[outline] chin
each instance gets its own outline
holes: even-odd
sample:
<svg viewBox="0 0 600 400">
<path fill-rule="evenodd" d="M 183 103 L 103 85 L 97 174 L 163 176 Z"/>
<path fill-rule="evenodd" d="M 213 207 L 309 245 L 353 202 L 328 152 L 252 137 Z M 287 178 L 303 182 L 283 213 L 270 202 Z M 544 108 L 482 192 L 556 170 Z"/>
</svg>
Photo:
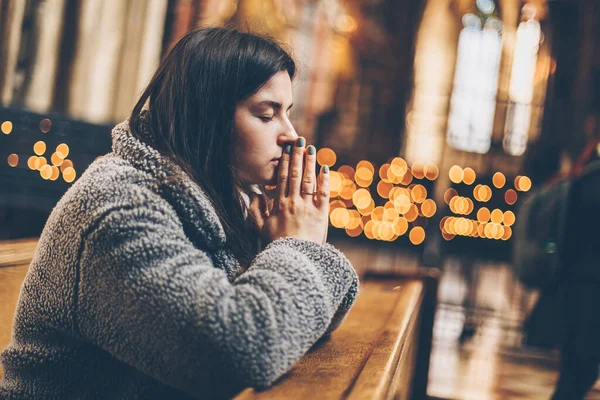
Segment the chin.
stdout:
<svg viewBox="0 0 600 400">
<path fill-rule="evenodd" d="M 271 177 L 267 177 L 261 176 L 246 180 L 245 183 L 247 184 L 268 185 L 275 185 L 277 180 L 277 176 L 274 173 Z"/>
<path fill-rule="evenodd" d="M 277 175 L 278 168 L 274 168 L 265 168 L 261 170 L 255 169 L 255 173 L 251 175 L 246 175 L 244 181 L 247 184 L 269 185 L 271 186 L 276 184 L 277 180 Z"/>
<path fill-rule="evenodd" d="M 265 178 L 258 184 L 267 185 L 275 185 L 277 181 L 277 175 L 275 174 L 269 178 Z"/>
</svg>

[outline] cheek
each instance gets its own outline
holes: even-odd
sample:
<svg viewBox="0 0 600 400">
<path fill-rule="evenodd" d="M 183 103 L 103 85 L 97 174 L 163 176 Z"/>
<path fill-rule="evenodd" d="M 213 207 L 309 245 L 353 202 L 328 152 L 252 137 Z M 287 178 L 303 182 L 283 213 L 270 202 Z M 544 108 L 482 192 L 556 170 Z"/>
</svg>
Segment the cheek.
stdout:
<svg viewBox="0 0 600 400">
<path fill-rule="evenodd" d="M 240 142 L 240 148 L 247 153 L 252 153 L 255 157 L 268 156 L 272 156 L 274 139 L 271 132 L 272 128 L 265 125 L 253 126 L 251 130 L 246 131 L 246 134 Z"/>
<path fill-rule="evenodd" d="M 260 155 L 262 154 L 261 147 L 261 143 L 256 141 L 256 139 L 250 136 L 239 137 L 236 144 L 236 157 L 238 165 L 238 168 L 247 172 L 255 170 L 260 164 Z"/>
</svg>

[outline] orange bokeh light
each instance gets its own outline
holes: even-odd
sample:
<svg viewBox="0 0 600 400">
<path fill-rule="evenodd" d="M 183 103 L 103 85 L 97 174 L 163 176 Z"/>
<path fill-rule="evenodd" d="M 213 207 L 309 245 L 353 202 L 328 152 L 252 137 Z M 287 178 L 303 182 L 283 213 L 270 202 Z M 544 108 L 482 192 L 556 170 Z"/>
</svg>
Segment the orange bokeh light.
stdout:
<svg viewBox="0 0 600 400">
<path fill-rule="evenodd" d="M 385 210 L 384 207 L 380 206 L 376 206 L 378 207 L 375 207 L 371 214 L 372 221 L 373 220 L 379 222 L 383 221 L 383 214 Z"/>
<path fill-rule="evenodd" d="M 477 213 L 477 220 L 481 223 L 487 223 L 490 219 L 491 215 L 489 209 L 485 207 L 483 207 L 479 209 Z"/>
<path fill-rule="evenodd" d="M 358 237 L 363 231 L 363 227 L 361 227 L 360 225 L 353 229 L 346 227 L 345 230 L 347 235 L 351 237 Z"/>
<path fill-rule="evenodd" d="M 39 141 L 35 143 L 33 148 L 35 155 L 36 153 L 39 157 L 40 156 L 44 154 L 46 150 L 46 146 L 45 142 L 41 141 Z"/>
<path fill-rule="evenodd" d="M 37 157 L 35 167 L 35 169 L 39 171 L 43 166 L 47 164 L 47 161 L 45 157 Z"/>
<path fill-rule="evenodd" d="M 11 121 L 4 121 L 0 126 L 0 130 L 5 134 L 7 135 L 11 133 L 13 129 L 13 125 Z"/>
<path fill-rule="evenodd" d="M 46 180 L 50 179 L 50 178 L 52 175 L 52 169 L 51 165 L 47 164 L 45 164 L 39 169 L 41 177 Z"/>
<path fill-rule="evenodd" d="M 488 185 L 483 185 L 479 186 L 478 195 L 478 196 L 475 197 L 481 202 L 486 202 L 490 200 L 492 195 L 492 192 Z"/>
<path fill-rule="evenodd" d="M 364 181 L 373 179 L 373 172 L 369 169 L 365 167 L 358 167 L 356 171 L 355 176 L 355 180 L 359 179 Z"/>
<path fill-rule="evenodd" d="M 519 181 L 519 190 L 525 192 L 529 191 L 531 189 L 532 183 L 530 178 L 526 176 L 522 176 L 520 180 Z"/>
<path fill-rule="evenodd" d="M 468 167 L 463 170 L 463 182 L 468 185 L 469 185 L 473 184 L 476 179 L 476 175 L 475 171 L 471 168 Z"/>
<path fill-rule="evenodd" d="M 502 211 L 498 209 L 495 209 L 491 212 L 490 217 L 491 221 L 496 224 L 500 224 L 501 223 L 503 219 L 503 215 Z"/>
<path fill-rule="evenodd" d="M 437 209 L 436 203 L 431 199 L 426 199 L 423 203 L 421 209 L 422 212 L 425 217 L 430 218 L 434 215 Z"/>
<path fill-rule="evenodd" d="M 413 180 L 413 176 L 411 172 L 409 171 L 407 171 L 401 178 L 399 183 L 403 184 L 404 185 L 409 185 L 412 181 Z"/>
<path fill-rule="evenodd" d="M 45 133 L 49 132 L 52 126 L 51 120 L 47 118 L 40 121 L 39 127 L 41 131 L 41 132 Z"/>
<path fill-rule="evenodd" d="M 338 207 L 331 212 L 330 216 L 330 220 L 333 226 L 337 228 L 344 228 L 346 224 L 350 221 L 350 214 L 347 209 L 342 207 Z"/>
<path fill-rule="evenodd" d="M 505 241 L 509 239 L 512 235 L 512 229 L 508 226 L 504 226 L 504 231 L 503 235 L 501 239 Z"/>
<path fill-rule="evenodd" d="M 493 185 L 497 188 L 503 188 L 506 183 L 506 179 L 505 175 L 500 172 L 496 172 L 493 176 L 492 179 Z"/>
<path fill-rule="evenodd" d="M 409 238 L 412 244 L 417 245 L 421 244 L 424 241 L 425 237 L 425 232 L 423 228 L 419 226 L 412 228 L 409 234 Z"/>
<path fill-rule="evenodd" d="M 479 190 L 482 185 L 480 184 L 479 184 L 475 186 L 473 190 L 473 196 L 477 201 L 481 201 L 481 198 L 479 196 Z"/>
<path fill-rule="evenodd" d="M 373 201 L 371 198 L 370 204 L 369 204 L 364 208 L 358 208 L 358 211 L 364 216 L 370 216 L 375 207 L 374 199 Z"/>
<path fill-rule="evenodd" d="M 386 163 L 381 166 L 379 170 L 379 176 L 383 182 L 393 182 L 391 181 L 393 180 L 389 179 L 388 174 L 390 168 L 390 164 L 388 163 Z"/>
<path fill-rule="evenodd" d="M 351 180 L 355 179 L 354 178 L 355 171 L 351 166 L 347 165 L 343 165 L 339 167 L 337 171 L 338 172 L 342 174 L 347 178 Z"/>
<path fill-rule="evenodd" d="M 439 169 L 436 164 L 430 163 L 429 163 L 425 165 L 425 167 L 424 174 L 427 179 L 432 181 L 438 178 L 439 174 Z"/>
<path fill-rule="evenodd" d="M 447 189 L 444 194 L 444 201 L 448 204 L 450 204 L 451 199 L 459 194 L 457 192 L 455 189 L 451 188 L 449 189 Z"/>
<path fill-rule="evenodd" d="M 343 188 L 343 175 L 340 174 L 334 171 L 330 171 L 330 196 L 333 197 L 337 197 Z M 64 174 L 64 169 L 63 172 Z"/>
<path fill-rule="evenodd" d="M 467 204 L 467 207 L 464 213 L 465 215 L 469 215 L 474 209 L 474 205 L 473 201 L 469 198 L 464 198 Z"/>
<path fill-rule="evenodd" d="M 353 203 L 358 209 L 362 209 L 367 207 L 370 203 L 372 199 L 370 193 L 367 189 L 362 188 L 357 190 L 353 193 L 352 198 Z"/>
<path fill-rule="evenodd" d="M 414 162 L 412 166 L 411 171 L 415 179 L 423 179 L 425 176 L 425 164 L 420 162 Z"/>
<path fill-rule="evenodd" d="M 334 200 L 329 202 L 329 214 L 330 214 L 336 209 L 342 207 L 342 208 L 346 208 L 346 207 L 345 203 L 341 200 Z"/>
<path fill-rule="evenodd" d="M 373 230 L 375 223 L 375 221 L 371 220 L 369 220 L 365 225 L 364 230 L 365 236 L 370 239 L 374 239 Z"/>
<path fill-rule="evenodd" d="M 337 159 L 337 157 L 335 153 L 332 149 L 328 148 L 322 148 L 317 151 L 317 161 L 322 167 L 322 165 L 326 165 L 330 167 L 331 168 L 335 163 Z"/>
<path fill-rule="evenodd" d="M 457 184 L 461 182 L 463 182 L 462 181 L 464 177 L 464 172 L 462 168 L 456 165 L 455 165 L 450 168 L 449 173 L 449 177 L 452 182 Z"/>
<path fill-rule="evenodd" d="M 505 200 L 507 204 L 511 205 L 515 204 L 518 198 L 518 196 L 515 190 L 511 189 L 509 189 L 505 194 Z"/>
<path fill-rule="evenodd" d="M 417 203 L 421 203 L 426 199 L 427 195 L 427 191 L 423 185 L 418 184 L 413 187 L 411 191 L 411 197 L 413 201 Z"/>
<path fill-rule="evenodd" d="M 392 174 L 398 177 L 401 177 L 405 175 L 408 171 L 408 166 L 405 160 L 399 157 L 395 157 L 390 163 L 390 169 Z"/>
<path fill-rule="evenodd" d="M 357 171 L 361 168 L 365 168 L 369 170 L 371 172 L 371 176 L 373 175 L 375 171 L 374 167 L 372 163 L 366 160 L 361 160 L 363 161 L 358 162 L 356 167 L 356 171 Z"/>
<path fill-rule="evenodd" d="M 37 162 L 37 156 L 30 156 L 27 162 L 28 168 L 30 168 L 32 170 L 36 170 Z"/>
<path fill-rule="evenodd" d="M 385 208 L 384 212 L 382 217 L 383 221 L 389 222 L 393 222 L 395 219 L 399 217 L 398 213 L 393 207 L 391 208 Z"/>
<path fill-rule="evenodd" d="M 57 180 L 60 175 L 60 171 L 58 167 L 56 166 L 51 166 L 52 172 L 52 173 L 49 179 L 52 181 L 53 181 Z"/>
<path fill-rule="evenodd" d="M 449 241 L 453 239 L 454 239 L 455 235 L 454 234 L 446 233 L 447 232 L 442 232 L 442 234 L 443 238 L 447 241 Z"/>
<path fill-rule="evenodd" d="M 393 184 L 382 180 L 377 184 L 377 191 L 379 195 L 383 198 L 389 198 L 389 194 L 392 188 L 393 188 Z"/>
<path fill-rule="evenodd" d="M 510 227 L 511 226 L 515 223 L 516 219 L 516 218 L 515 214 L 511 211 L 506 211 L 503 216 L 503 222 L 506 227 Z"/>
<path fill-rule="evenodd" d="M 407 221 L 411 222 L 415 221 L 418 216 L 418 210 L 415 204 L 411 204 L 410 207 L 406 213 L 404 213 L 404 217 L 405 217 Z"/>
<path fill-rule="evenodd" d="M 444 232 L 446 231 L 445 227 L 446 221 L 451 217 L 447 216 L 444 216 L 440 221 L 439 226 L 441 231 Z"/>
<path fill-rule="evenodd" d="M 408 228 L 408 222 L 405 217 L 399 216 L 392 222 L 394 233 L 395 234 L 399 236 L 403 235 L 407 232 Z"/>
<path fill-rule="evenodd" d="M 70 151 L 70 150 L 67 144 L 63 143 L 62 143 L 57 146 L 56 151 L 59 157 L 63 159 L 67 157 Z"/>
<path fill-rule="evenodd" d="M 404 214 L 408 212 L 411 206 L 411 202 L 409 197 L 406 194 L 402 193 L 401 194 L 397 196 L 394 200 L 394 206 L 397 212 Z"/>
<path fill-rule="evenodd" d="M 56 166 L 60 166 L 61 165 L 63 161 L 63 157 L 59 157 L 61 156 L 56 152 L 52 154 L 51 159 L 51 163 Z"/>
<path fill-rule="evenodd" d="M 7 159 L 8 165 L 12 167 L 16 167 L 18 165 L 19 159 L 18 155 L 14 153 L 12 154 L 10 154 Z"/>
<path fill-rule="evenodd" d="M 68 183 L 70 183 L 74 181 L 76 176 L 76 171 L 71 167 L 67 167 L 63 172 L 63 179 Z"/>
</svg>

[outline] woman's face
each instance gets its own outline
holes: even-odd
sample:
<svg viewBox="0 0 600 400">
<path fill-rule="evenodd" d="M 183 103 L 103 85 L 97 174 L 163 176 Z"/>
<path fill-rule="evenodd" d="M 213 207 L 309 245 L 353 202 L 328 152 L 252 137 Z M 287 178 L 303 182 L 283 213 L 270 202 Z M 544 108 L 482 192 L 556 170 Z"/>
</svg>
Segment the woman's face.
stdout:
<svg viewBox="0 0 600 400">
<path fill-rule="evenodd" d="M 295 141 L 298 137 L 289 119 L 289 115 L 292 104 L 292 87 L 291 80 L 287 71 L 282 71 L 273 76 L 260 90 L 250 97 L 240 102 L 236 107 L 234 118 L 235 134 L 235 165 L 240 174 L 239 179 L 246 184 L 263 184 L 274 185 L 277 174 L 278 160 L 282 154 L 284 145 Z"/>
</svg>

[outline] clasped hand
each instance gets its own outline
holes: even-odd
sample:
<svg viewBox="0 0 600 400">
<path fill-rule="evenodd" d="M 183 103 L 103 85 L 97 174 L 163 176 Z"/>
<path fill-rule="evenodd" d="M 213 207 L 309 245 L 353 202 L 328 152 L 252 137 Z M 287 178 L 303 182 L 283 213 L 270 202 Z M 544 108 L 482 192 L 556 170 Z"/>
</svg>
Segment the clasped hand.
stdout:
<svg viewBox="0 0 600 400">
<path fill-rule="evenodd" d="M 293 237 L 322 244 L 326 243 L 328 226 L 328 213 L 330 193 L 329 184 L 329 173 L 327 165 L 322 167 L 317 178 L 316 171 L 316 149 L 312 146 L 304 147 L 305 142 L 304 138 L 300 138 L 294 143 L 285 145 L 277 173 L 277 182 L 272 207 L 264 203 L 263 196 L 255 196 L 250 203 L 249 211 L 254 219 L 263 239 L 268 243 L 283 237 Z"/>
</svg>

